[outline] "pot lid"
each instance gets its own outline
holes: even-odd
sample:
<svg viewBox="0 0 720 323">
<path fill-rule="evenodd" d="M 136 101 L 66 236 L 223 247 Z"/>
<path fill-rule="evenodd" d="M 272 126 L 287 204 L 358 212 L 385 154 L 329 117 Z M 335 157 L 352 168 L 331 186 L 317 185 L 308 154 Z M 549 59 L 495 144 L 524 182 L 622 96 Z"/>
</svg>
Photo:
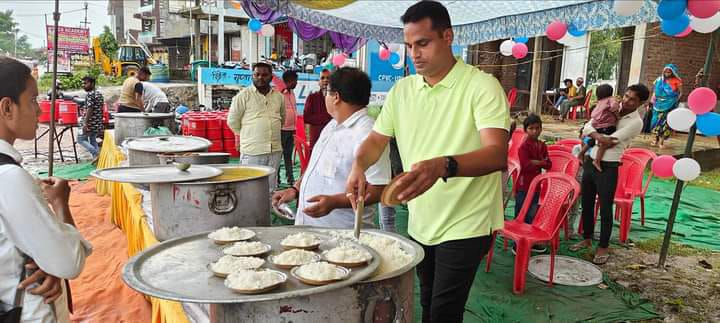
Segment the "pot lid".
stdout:
<svg viewBox="0 0 720 323">
<path fill-rule="evenodd" d="M 167 183 L 186 182 L 207 179 L 220 175 L 224 172 L 218 168 L 202 165 L 193 165 L 185 171 L 181 171 L 173 165 L 154 165 L 152 166 L 145 166 L 123 167 L 99 169 L 92 172 L 90 176 L 103 180 L 118 182 L 138 184 L 148 184 Z"/>
<path fill-rule="evenodd" d="M 204 138 L 191 136 L 157 136 L 155 137 L 135 137 L 126 139 L 125 144 L 124 144 L 128 149 L 148 152 L 161 153 L 169 153 L 204 150 L 211 145 L 210 141 Z"/>
<path fill-rule="evenodd" d="M 174 113 L 154 113 L 136 112 L 133 112 L 129 113 L 115 113 L 114 116 L 116 118 L 140 118 L 159 119 L 174 118 Z"/>
</svg>

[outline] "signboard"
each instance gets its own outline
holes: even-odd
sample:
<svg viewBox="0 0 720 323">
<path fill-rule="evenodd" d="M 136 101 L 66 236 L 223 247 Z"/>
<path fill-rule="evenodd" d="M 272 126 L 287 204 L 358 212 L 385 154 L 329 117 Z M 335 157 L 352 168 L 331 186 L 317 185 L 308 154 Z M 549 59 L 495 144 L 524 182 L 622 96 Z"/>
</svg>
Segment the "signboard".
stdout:
<svg viewBox="0 0 720 323">
<path fill-rule="evenodd" d="M 368 74 L 372 83 L 370 105 L 382 105 L 388 92 L 397 81 L 405 76 L 405 70 L 406 66 L 410 75 L 415 73 L 414 67 L 410 59 L 405 57 L 405 46 L 400 44 L 388 44 L 391 50 L 400 54 L 400 61 L 396 64 L 392 64 L 388 61 L 382 61 L 379 57 L 380 44 L 374 40 L 367 43 L 367 50 Z M 402 61 L 406 59 L 405 65 Z"/>
<path fill-rule="evenodd" d="M 252 73 L 250 70 L 240 69 L 204 68 L 199 68 L 199 83 L 206 86 L 219 85 L 229 85 L 245 87 L 252 85 Z M 315 92 L 319 90 L 319 74 L 298 73 L 298 83 L 294 91 L 296 98 L 298 113 L 302 114 L 305 101 L 311 92 Z M 283 73 L 279 72 L 275 72 L 273 76 L 281 79 Z"/>
<path fill-rule="evenodd" d="M 65 52 L 58 52 L 58 56 L 57 73 L 71 73 L 71 57 L 69 53 Z M 48 49 L 48 72 L 52 72 L 53 58 L 53 51 Z"/>
<path fill-rule="evenodd" d="M 58 26 L 58 51 L 75 52 L 89 52 L 89 29 L 81 28 L 66 27 Z M 48 50 L 53 50 L 54 42 L 54 26 L 46 25 L 47 37 L 47 46 Z"/>
</svg>

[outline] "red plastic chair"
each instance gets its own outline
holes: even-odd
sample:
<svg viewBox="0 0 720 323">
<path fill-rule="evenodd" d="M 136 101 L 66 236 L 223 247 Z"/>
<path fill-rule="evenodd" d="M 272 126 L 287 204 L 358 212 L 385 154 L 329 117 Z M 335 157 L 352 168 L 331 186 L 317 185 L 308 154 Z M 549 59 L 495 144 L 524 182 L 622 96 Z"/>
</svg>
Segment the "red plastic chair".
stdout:
<svg viewBox="0 0 720 323">
<path fill-rule="evenodd" d="M 577 116 L 580 112 L 587 114 L 589 110 L 589 106 L 591 97 L 592 95 L 592 91 L 588 91 L 586 94 L 584 104 L 571 107 L 570 114 L 570 119 L 575 120 L 576 120 Z"/>
<path fill-rule="evenodd" d="M 551 247 L 551 255 L 549 286 L 552 287 L 554 275 L 554 259 L 559 246 L 559 230 L 573 204 L 578 197 L 580 187 L 575 179 L 565 174 L 557 173 L 546 173 L 538 176 L 531 182 L 528 196 L 533 196 L 538 191 L 545 191 L 544 196 L 540 196 L 538 208 L 532 224 L 523 223 L 533 198 L 526 199 L 517 218 L 509 221 L 505 221 L 505 227 L 493 234 L 492 244 L 494 244 L 496 233 L 502 235 L 504 239 L 504 249 L 507 249 L 507 238 L 512 239 L 516 244 L 517 253 L 514 268 L 513 293 L 521 295 L 524 291 L 531 246 L 538 243 L 549 242 Z M 486 264 L 486 272 L 489 272 L 493 253 L 493 246 L 491 245 Z"/>
<path fill-rule="evenodd" d="M 509 106 L 510 110 L 515 103 L 517 98 L 517 88 L 514 88 L 510 89 L 507 95 L 508 99 Z"/>
<path fill-rule="evenodd" d="M 643 177 L 641 172 L 639 177 L 632 179 L 631 183 L 634 195 L 640 198 L 641 214 L 641 225 L 644 226 L 645 218 L 645 197 L 651 180 L 653 176 L 652 168 L 645 183 L 643 185 Z M 653 151 L 642 148 L 629 148 L 624 151 L 624 155 L 629 155 L 638 158 L 644 166 L 642 167 L 647 167 L 649 163 L 658 156 Z"/>
<path fill-rule="evenodd" d="M 309 164 L 310 154 L 311 153 L 309 144 L 305 141 L 300 139 L 297 135 L 294 136 L 295 142 L 295 154 L 299 157 L 301 166 L 301 175 L 303 174 Z"/>
<path fill-rule="evenodd" d="M 551 145 L 548 145 L 547 148 L 548 152 L 555 151 L 560 151 L 570 153 L 572 153 L 572 148 L 570 148 L 567 146 L 555 144 Z"/>
<path fill-rule="evenodd" d="M 508 176 L 508 181 L 512 181 L 512 189 L 510 195 L 505 199 L 503 204 L 503 208 L 505 208 L 510 198 L 515 196 L 517 187 L 517 182 L 520 172 L 520 168 L 521 168 L 520 164 L 518 160 L 508 159 L 508 164 L 507 168 Z M 507 186 L 508 182 L 503 184 Z"/>
<path fill-rule="evenodd" d="M 554 145 L 559 145 L 568 147 L 570 150 L 577 145 L 581 145 L 582 143 L 582 141 L 578 139 L 560 139 L 562 140 L 558 140 Z"/>
<path fill-rule="evenodd" d="M 307 142 L 307 138 L 305 129 L 304 118 L 302 115 L 297 115 L 296 118 L 295 128 L 296 127 L 295 135 L 302 140 L 302 141 Z"/>
<path fill-rule="evenodd" d="M 615 210 L 614 214 L 614 218 L 620 221 L 620 242 L 625 243 L 629 235 L 631 225 L 633 204 L 635 197 L 632 183 L 638 178 L 642 178 L 645 166 L 641 160 L 631 155 L 624 154 L 621 158 L 621 165 L 618 170 L 618 181 L 615 192 L 614 199 Z M 599 202 L 596 200 L 594 212 L 594 222 L 597 222 L 599 210 Z M 578 229 L 578 233 L 582 233 L 583 226 L 581 220 Z"/>
<path fill-rule="evenodd" d="M 522 143 L 527 137 L 526 133 L 521 129 L 517 129 L 512 133 L 511 139 L 509 143 L 508 154 L 508 159 L 519 160 L 518 154 L 519 148 Z"/>
<path fill-rule="evenodd" d="M 562 173 L 567 175 L 573 178 L 577 183 L 576 177 L 580 167 L 580 163 L 578 159 L 573 155 L 569 152 L 561 151 L 548 151 L 549 157 L 552 163 L 550 170 L 548 172 Z M 569 240 L 569 224 L 566 217 L 563 223 L 563 228 L 564 232 L 565 240 Z"/>
</svg>

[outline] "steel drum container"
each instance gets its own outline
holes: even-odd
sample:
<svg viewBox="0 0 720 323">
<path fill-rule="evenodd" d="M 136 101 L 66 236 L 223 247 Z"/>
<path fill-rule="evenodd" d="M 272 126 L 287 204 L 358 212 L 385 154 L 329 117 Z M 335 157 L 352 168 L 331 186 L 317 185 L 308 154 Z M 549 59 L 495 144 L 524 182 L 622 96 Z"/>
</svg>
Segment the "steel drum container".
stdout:
<svg viewBox="0 0 720 323">
<path fill-rule="evenodd" d="M 274 171 L 271 167 L 246 165 L 213 165 L 222 170 L 223 175 L 205 180 L 190 182 L 168 183 L 158 183 L 150 185 L 154 233 L 159 241 L 190 235 L 195 233 L 218 229 L 222 227 L 237 226 L 243 227 L 252 226 L 270 226 L 270 216 L 269 175 Z"/>
<path fill-rule="evenodd" d="M 175 126 L 174 113 L 150 113 L 139 112 L 135 113 L 118 113 L 114 114 L 115 121 L 114 130 L 114 136 L 116 145 L 120 145 L 124 140 L 125 138 L 134 137 L 141 137 L 147 128 L 156 125 L 161 125 L 167 127 L 174 133 Z"/>
<path fill-rule="evenodd" d="M 190 136 L 154 136 L 152 137 L 133 137 L 124 139 L 123 146 L 127 149 L 129 166 L 157 165 L 161 164 L 160 154 L 168 154 L 192 152 L 206 152 L 212 143 L 205 138 Z"/>
</svg>

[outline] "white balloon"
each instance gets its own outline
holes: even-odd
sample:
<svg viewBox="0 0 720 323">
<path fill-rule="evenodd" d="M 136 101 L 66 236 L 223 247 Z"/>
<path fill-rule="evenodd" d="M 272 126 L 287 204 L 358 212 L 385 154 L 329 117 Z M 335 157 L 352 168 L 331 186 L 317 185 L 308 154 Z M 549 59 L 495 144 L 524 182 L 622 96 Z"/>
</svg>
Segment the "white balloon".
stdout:
<svg viewBox="0 0 720 323">
<path fill-rule="evenodd" d="M 709 18 L 703 19 L 695 17 L 691 17 L 690 23 L 690 27 L 695 31 L 701 33 L 710 33 L 716 30 L 720 25 L 720 12 Z"/>
<path fill-rule="evenodd" d="M 500 51 L 502 55 L 507 56 L 511 56 L 512 54 L 512 48 L 515 44 L 515 42 L 509 39 L 504 41 L 503 41 L 500 46 Z"/>
<path fill-rule="evenodd" d="M 392 43 L 388 44 L 388 49 L 392 52 L 398 52 L 405 46 L 402 44 L 395 43 Z"/>
<path fill-rule="evenodd" d="M 260 32 L 262 36 L 267 37 L 271 37 L 275 34 L 275 30 L 273 25 L 269 24 L 265 24 L 261 27 L 261 31 Z"/>
<path fill-rule="evenodd" d="M 562 38 L 557 40 L 557 42 L 564 45 L 568 47 L 583 47 L 587 38 L 585 37 L 575 37 L 571 35 L 567 32 Z"/>
<path fill-rule="evenodd" d="M 636 14 L 640 9 L 643 5 L 644 1 L 636 0 L 615 0 L 613 6 L 615 13 L 621 16 L 630 16 Z"/>
<path fill-rule="evenodd" d="M 667 121 L 669 126 L 673 129 L 677 131 L 687 131 L 696 121 L 696 114 L 689 109 L 681 108 L 677 108 L 670 112 L 667 117 Z"/>
<path fill-rule="evenodd" d="M 682 158 L 677 160 L 673 166 L 673 173 L 675 177 L 683 181 L 691 181 L 697 178 L 700 174 L 701 170 L 700 166 L 698 162 L 691 158 Z"/>
</svg>

